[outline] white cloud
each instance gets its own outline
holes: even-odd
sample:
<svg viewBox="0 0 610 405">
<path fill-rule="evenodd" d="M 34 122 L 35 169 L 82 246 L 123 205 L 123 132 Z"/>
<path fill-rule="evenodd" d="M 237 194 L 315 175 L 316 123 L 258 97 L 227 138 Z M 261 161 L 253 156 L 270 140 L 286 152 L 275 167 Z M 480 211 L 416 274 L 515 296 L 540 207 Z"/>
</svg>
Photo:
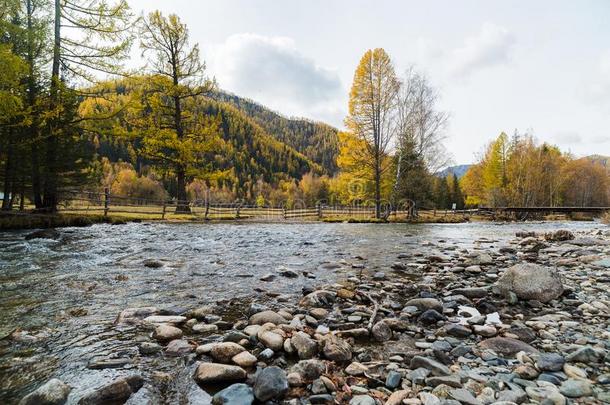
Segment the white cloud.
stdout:
<svg viewBox="0 0 610 405">
<path fill-rule="evenodd" d="M 208 49 L 211 73 L 215 75 L 220 87 L 240 95 L 251 98 L 285 114 L 301 116 L 323 120 L 328 120 L 337 125 L 344 115 L 336 106 L 341 105 L 344 91 L 338 73 L 333 70 L 317 65 L 313 59 L 307 57 L 300 52 L 291 38 L 285 37 L 271 37 L 247 33 L 230 35 L 223 43 L 212 46 Z"/>
<path fill-rule="evenodd" d="M 558 142 L 564 144 L 578 144 L 582 142 L 583 140 L 579 133 L 578 133 L 574 131 L 560 131 L 555 134 L 554 139 Z"/>
<path fill-rule="evenodd" d="M 464 45 L 453 50 L 449 56 L 449 70 L 452 75 L 463 77 L 467 76 L 480 69 L 506 63 L 510 61 L 510 52 L 515 42 L 515 38 L 506 28 L 490 23 L 484 23 L 480 31 L 477 35 L 466 38 Z"/>
<path fill-rule="evenodd" d="M 589 79 L 589 83 L 586 87 L 584 93 L 586 102 L 599 105 L 610 104 L 610 50 L 607 50 L 600 55 L 597 71 L 593 73 Z"/>
</svg>

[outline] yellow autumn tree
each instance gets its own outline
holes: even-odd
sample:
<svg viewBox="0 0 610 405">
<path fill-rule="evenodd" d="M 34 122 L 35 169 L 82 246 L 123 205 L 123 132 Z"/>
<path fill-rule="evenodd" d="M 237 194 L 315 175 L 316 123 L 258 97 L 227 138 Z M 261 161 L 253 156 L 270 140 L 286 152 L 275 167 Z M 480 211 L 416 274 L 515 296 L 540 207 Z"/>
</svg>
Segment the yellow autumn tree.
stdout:
<svg viewBox="0 0 610 405">
<path fill-rule="evenodd" d="M 375 183 L 374 172 L 367 166 L 362 164 L 362 160 L 367 158 L 363 155 L 366 150 L 366 141 L 349 132 L 338 132 L 339 148 L 339 152 L 337 160 L 337 165 L 340 170 L 339 174 L 330 182 L 330 192 L 334 200 L 339 203 L 348 205 L 357 204 L 366 204 L 375 200 Z M 392 191 L 393 183 L 392 170 L 384 170 L 380 180 L 380 195 L 381 199 L 389 199 Z M 391 168 L 392 162 L 390 157 L 386 155 L 383 159 L 382 163 L 384 167 Z"/>
<path fill-rule="evenodd" d="M 391 163 L 388 158 L 388 152 L 395 130 L 396 121 L 393 116 L 397 101 L 400 88 L 400 82 L 397 77 L 390 57 L 381 47 L 373 50 L 369 50 L 363 55 L 355 72 L 349 100 L 349 114 L 344 122 L 352 135 L 360 142 L 359 149 L 353 152 L 354 165 L 359 167 L 364 173 L 363 181 L 373 180 L 373 194 L 376 211 L 376 218 L 380 218 L 381 212 L 382 188 L 382 180 L 384 175 L 390 167 Z"/>
</svg>

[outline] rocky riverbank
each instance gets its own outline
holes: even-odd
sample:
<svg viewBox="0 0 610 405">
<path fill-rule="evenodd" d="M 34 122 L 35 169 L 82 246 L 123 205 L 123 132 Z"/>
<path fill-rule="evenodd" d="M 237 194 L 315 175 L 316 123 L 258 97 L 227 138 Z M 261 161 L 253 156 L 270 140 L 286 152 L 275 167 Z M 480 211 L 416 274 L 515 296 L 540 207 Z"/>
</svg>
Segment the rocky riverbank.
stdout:
<svg viewBox="0 0 610 405">
<path fill-rule="evenodd" d="M 367 257 L 355 256 L 340 264 L 351 268 L 345 283 L 303 288 L 302 295 L 276 295 L 271 301 L 250 303 L 231 311 L 221 305 L 210 305 L 182 311 L 169 311 L 151 307 L 125 309 L 116 317 L 116 328 L 137 327 L 147 338 L 132 342 L 138 347 L 138 357 L 151 368 L 134 372 L 76 398 L 69 385 L 54 378 L 21 400 L 21 404 L 60 404 L 66 402 L 84 404 L 120 403 L 139 404 L 184 403 L 242 404 L 261 403 L 310 404 L 347 403 L 357 405 L 391 404 L 436 405 L 610 403 L 610 230 L 589 233 L 558 231 L 549 234 L 519 233 L 504 246 L 491 239 L 478 240 L 473 250 L 439 246 L 436 253 L 423 254 L 416 251 L 401 253 L 386 270 L 367 272 Z M 262 277 L 269 282 L 290 282 L 291 278 L 314 277 L 284 267 Z M 97 370 L 120 368 L 133 361 L 116 354 L 88 366 Z M 183 360 L 172 372 L 154 370 L 155 360 L 169 357 Z"/>
</svg>

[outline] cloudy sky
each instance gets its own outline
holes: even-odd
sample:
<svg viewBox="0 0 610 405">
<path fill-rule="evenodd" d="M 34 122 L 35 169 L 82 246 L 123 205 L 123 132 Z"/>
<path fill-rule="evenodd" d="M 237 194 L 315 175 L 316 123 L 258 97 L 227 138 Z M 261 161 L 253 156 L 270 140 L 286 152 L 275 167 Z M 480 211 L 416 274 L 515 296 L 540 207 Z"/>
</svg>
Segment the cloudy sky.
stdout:
<svg viewBox="0 0 610 405">
<path fill-rule="evenodd" d="M 369 48 L 382 47 L 392 56 L 397 73 L 402 73 L 411 65 L 424 72 L 441 94 L 441 108 L 451 113 L 447 145 L 457 164 L 472 162 L 485 144 L 503 131 L 512 134 L 515 130 L 532 132 L 539 140 L 554 143 L 578 156 L 595 153 L 610 155 L 610 1 L 528 0 L 499 1 L 313 0 L 129 0 L 137 13 L 158 9 L 178 14 L 190 27 L 192 40 L 199 43 L 210 72 L 223 89 L 251 98 L 288 116 L 301 116 L 325 121 L 341 128 L 347 109 L 347 97 L 355 68 L 363 53 Z"/>
</svg>

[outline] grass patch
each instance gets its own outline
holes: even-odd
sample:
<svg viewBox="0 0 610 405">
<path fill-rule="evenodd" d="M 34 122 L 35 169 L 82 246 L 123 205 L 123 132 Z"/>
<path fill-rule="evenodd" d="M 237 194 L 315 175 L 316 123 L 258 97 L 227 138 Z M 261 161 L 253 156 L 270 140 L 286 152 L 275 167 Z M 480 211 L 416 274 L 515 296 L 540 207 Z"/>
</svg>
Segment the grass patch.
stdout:
<svg viewBox="0 0 610 405">
<path fill-rule="evenodd" d="M 575 221 L 594 221 L 594 215 L 589 213 L 583 213 L 573 212 L 575 213 L 570 213 L 569 216 L 570 220 Z"/>
<path fill-rule="evenodd" d="M 164 220 L 160 215 L 141 213 L 112 213 L 106 216 L 100 213 L 80 213 L 67 211 L 55 214 L 21 213 L 0 213 L 0 230 L 41 229 L 67 227 L 85 227 L 100 223 L 106 223 L 116 225 L 125 224 L 129 222 L 155 221 L 176 222 L 203 222 L 204 218 L 201 216 L 188 214 L 179 214 L 167 213 Z M 219 214 L 213 214 L 208 217 L 207 221 L 227 221 L 245 219 L 249 217 L 243 215 L 238 218 L 234 215 Z"/>
<path fill-rule="evenodd" d="M 100 215 L 84 215 L 56 214 L 52 215 L 48 214 L 2 214 L 0 217 L 0 230 L 36 229 L 39 228 L 74 227 L 82 227 L 89 226 L 96 223 L 113 223 L 113 218 Z"/>
</svg>

